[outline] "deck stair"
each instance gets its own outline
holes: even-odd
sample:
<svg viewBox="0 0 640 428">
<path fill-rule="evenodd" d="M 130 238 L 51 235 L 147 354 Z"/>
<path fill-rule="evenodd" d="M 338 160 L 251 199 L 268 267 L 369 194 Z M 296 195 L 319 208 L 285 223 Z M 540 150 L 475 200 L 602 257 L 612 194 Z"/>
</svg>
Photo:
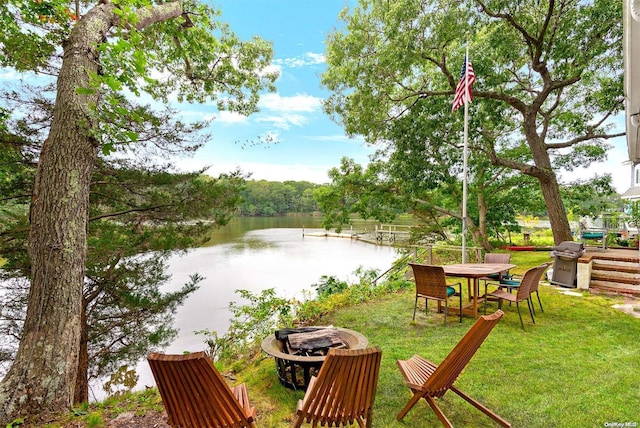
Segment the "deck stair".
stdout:
<svg viewBox="0 0 640 428">
<path fill-rule="evenodd" d="M 640 295 L 640 258 L 636 255 L 616 255 L 602 254 L 592 256 L 591 278 L 589 283 L 590 288 L 607 292 L 613 292 L 629 294 Z"/>
</svg>

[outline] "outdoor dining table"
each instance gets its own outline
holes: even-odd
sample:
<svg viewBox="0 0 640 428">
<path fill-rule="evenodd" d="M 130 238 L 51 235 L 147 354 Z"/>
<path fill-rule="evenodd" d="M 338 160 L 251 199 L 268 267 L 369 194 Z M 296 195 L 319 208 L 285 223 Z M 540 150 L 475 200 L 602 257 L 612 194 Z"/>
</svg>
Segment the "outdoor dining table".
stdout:
<svg viewBox="0 0 640 428">
<path fill-rule="evenodd" d="M 472 295 L 472 299 L 470 303 L 463 307 L 463 314 L 471 315 L 476 319 L 478 316 L 478 304 L 484 300 L 479 297 L 479 279 L 494 274 L 504 272 L 516 267 L 516 265 L 510 264 L 482 263 L 465 263 L 461 264 L 442 265 L 446 276 L 461 278 L 467 278 L 468 283 L 473 279 Z"/>
</svg>

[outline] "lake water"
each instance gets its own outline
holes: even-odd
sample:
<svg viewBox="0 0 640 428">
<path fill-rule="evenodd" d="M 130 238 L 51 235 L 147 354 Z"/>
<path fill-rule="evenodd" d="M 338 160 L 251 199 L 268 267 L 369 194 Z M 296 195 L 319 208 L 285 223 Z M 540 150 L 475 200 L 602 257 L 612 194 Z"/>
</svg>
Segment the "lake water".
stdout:
<svg viewBox="0 0 640 428">
<path fill-rule="evenodd" d="M 378 269 L 381 273 L 386 271 L 397 257 L 396 251 L 390 247 L 374 245 L 346 238 L 303 236 L 303 226 L 306 233 L 319 232 L 321 218 L 295 217 L 280 218 L 237 218 L 220 230 L 214 232 L 208 245 L 170 260 L 171 281 L 164 286 L 164 291 L 174 291 L 187 282 L 190 275 L 196 272 L 205 278 L 199 287 L 176 312 L 175 325 L 179 330 L 179 337 L 163 352 L 170 353 L 181 353 L 185 351 L 199 351 L 205 349 L 204 337 L 193 332 L 205 329 L 217 331 L 221 336 L 229 326 L 230 313 L 228 306 L 231 301 L 242 302 L 234 290 L 245 289 L 256 293 L 268 288 L 275 288 L 278 296 L 303 298 L 306 290 L 310 292 L 323 275 L 334 276 L 341 280 L 356 281 L 354 272 L 358 267 Z M 137 388 L 155 384 L 145 359 L 137 365 L 140 380 Z M 92 391 L 98 400 L 103 398 L 104 392 L 94 387 Z"/>
</svg>

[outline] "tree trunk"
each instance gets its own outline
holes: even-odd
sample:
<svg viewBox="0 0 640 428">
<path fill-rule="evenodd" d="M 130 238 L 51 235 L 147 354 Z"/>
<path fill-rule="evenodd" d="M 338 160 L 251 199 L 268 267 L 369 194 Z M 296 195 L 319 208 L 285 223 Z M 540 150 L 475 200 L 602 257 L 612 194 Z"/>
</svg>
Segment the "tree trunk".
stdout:
<svg viewBox="0 0 640 428">
<path fill-rule="evenodd" d="M 86 310 L 86 302 L 83 297 L 81 321 L 81 332 L 77 371 L 74 395 L 73 403 L 77 405 L 89 401 L 88 390 L 88 370 L 89 366 L 88 353 L 88 328 Z"/>
<path fill-rule="evenodd" d="M 98 72 L 98 55 L 96 49 L 112 23 L 112 6 L 102 5 L 93 9 L 78 22 L 64 46 L 62 66 L 58 77 L 56 103 L 50 132 L 40 155 L 32 196 L 30 219 L 29 252 L 32 268 L 32 274 L 28 305 L 23 334 L 15 360 L 0 386 L 0 423 L 7 423 L 20 416 L 42 417 L 69 409 L 74 395 L 81 330 L 82 295 L 86 254 L 89 193 L 90 179 L 97 155 L 98 144 L 91 136 L 92 123 L 90 106 L 98 103 L 97 94 L 79 95 L 75 89 L 89 86 L 89 75 Z"/>
<path fill-rule="evenodd" d="M 556 178 L 555 174 L 550 174 L 547 179 L 540 179 L 541 191 L 545 202 L 554 239 L 554 244 L 557 245 L 564 241 L 573 241 L 573 237 L 571 233 L 571 229 L 563 202 L 560 193 L 559 185 Z"/>
<path fill-rule="evenodd" d="M 535 165 L 536 167 L 521 171 L 526 174 L 530 175 L 538 179 L 543 197 L 545 202 L 555 244 L 556 245 L 564 241 L 569 241 L 573 240 L 570 225 L 567 216 L 565 207 L 560 193 L 560 189 L 555 172 L 553 171 L 548 151 L 543 139 L 537 133 L 535 109 L 531 109 L 531 111 L 526 114 L 524 119 L 526 139 L 531 151 Z"/>
<path fill-rule="evenodd" d="M 90 76 L 100 75 L 99 47 L 119 18 L 114 12 L 116 5 L 110 2 L 101 2 L 86 13 L 76 24 L 63 46 L 63 60 L 57 82 L 57 92 L 53 118 L 49 135 L 40 154 L 31 203 L 29 246 L 32 274 L 27 311 L 22 338 L 13 364 L 0 384 L 0 426 L 20 416 L 27 416 L 33 419 L 68 410 L 73 402 L 78 367 L 82 319 L 83 290 L 86 254 L 90 180 L 97 157 L 99 142 L 93 137 L 97 128 L 93 119 L 92 108 L 99 106 L 100 96 L 98 88 L 90 94 L 78 94 L 78 88 L 91 88 Z M 141 7 L 137 12 L 136 29 L 142 29 L 154 23 L 180 17 L 183 11 L 181 1 L 170 1 L 150 7 Z"/>
<path fill-rule="evenodd" d="M 479 234 L 480 244 L 486 251 L 490 251 L 493 249 L 490 243 L 488 238 L 487 225 L 487 205 L 486 205 L 483 193 L 484 188 L 478 191 L 477 199 L 478 203 L 478 208 Z"/>
</svg>

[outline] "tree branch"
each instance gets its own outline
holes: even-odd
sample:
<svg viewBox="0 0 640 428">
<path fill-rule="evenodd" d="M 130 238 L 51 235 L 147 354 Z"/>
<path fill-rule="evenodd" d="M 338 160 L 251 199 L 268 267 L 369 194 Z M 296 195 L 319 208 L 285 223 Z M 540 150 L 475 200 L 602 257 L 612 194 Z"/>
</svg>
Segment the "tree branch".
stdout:
<svg viewBox="0 0 640 428">
<path fill-rule="evenodd" d="M 166 204 L 164 205 L 160 205 L 144 208 L 134 208 L 129 210 L 125 210 L 117 212 L 107 213 L 92 217 L 88 220 L 91 221 L 89 222 L 105 218 L 115 217 L 136 212 L 144 212 L 153 211 L 171 206 Z"/>
<path fill-rule="evenodd" d="M 142 30 L 157 22 L 164 22 L 180 16 L 184 16 L 182 0 L 174 1 L 160 4 L 150 8 L 142 8 L 138 10 L 137 15 L 138 20 L 135 26 L 136 30 Z"/>
<path fill-rule="evenodd" d="M 550 143 L 546 144 L 546 147 L 552 149 L 560 149 L 570 147 L 577 144 L 581 142 L 587 141 L 595 139 L 607 139 L 619 137 L 626 135 L 626 131 L 613 134 L 594 134 L 588 133 L 585 135 L 574 138 L 565 142 L 557 143 Z"/>
</svg>

